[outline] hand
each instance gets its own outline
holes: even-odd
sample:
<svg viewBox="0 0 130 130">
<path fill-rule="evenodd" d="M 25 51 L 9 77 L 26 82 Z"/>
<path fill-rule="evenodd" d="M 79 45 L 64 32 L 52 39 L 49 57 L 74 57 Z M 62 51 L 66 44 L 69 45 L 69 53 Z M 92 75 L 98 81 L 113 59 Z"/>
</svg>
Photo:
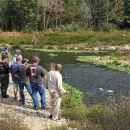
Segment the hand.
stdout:
<svg viewBox="0 0 130 130">
<path fill-rule="evenodd" d="M 54 93 L 53 91 L 53 94 L 57 94 L 56 90 Z"/>
<path fill-rule="evenodd" d="M 69 90 L 68 92 L 67 90 L 65 94 L 69 94 Z"/>
</svg>

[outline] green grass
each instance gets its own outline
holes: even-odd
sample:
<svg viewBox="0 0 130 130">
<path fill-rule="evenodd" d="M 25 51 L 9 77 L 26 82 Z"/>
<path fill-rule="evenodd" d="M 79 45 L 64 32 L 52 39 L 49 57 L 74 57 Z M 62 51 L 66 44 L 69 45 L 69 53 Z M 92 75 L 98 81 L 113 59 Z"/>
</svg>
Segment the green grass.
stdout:
<svg viewBox="0 0 130 130">
<path fill-rule="evenodd" d="M 67 125 L 63 125 L 59 126 L 51 125 L 50 129 L 48 130 L 69 130 Z"/>
<path fill-rule="evenodd" d="M 79 130 L 117 130 L 117 129 L 122 130 L 129 130 L 130 118 L 130 110 L 129 112 L 130 104 L 130 100 L 124 101 L 124 102 L 120 100 L 120 103 L 118 104 L 110 104 L 110 106 L 100 105 L 101 104 L 93 105 L 90 107 L 88 107 L 82 103 L 77 102 L 73 97 L 69 96 L 65 96 L 63 99 L 62 104 L 62 113 L 66 118 L 70 120 L 69 125 L 72 128 L 76 128 Z"/>
<path fill-rule="evenodd" d="M 37 40 L 37 45 L 42 46 L 40 47 L 44 48 L 44 45 L 60 45 L 58 46 L 65 45 L 74 44 L 78 45 L 80 44 L 82 49 L 85 47 L 103 46 L 108 45 L 123 45 L 130 44 L 130 32 L 128 31 L 117 31 L 113 32 L 95 31 L 84 31 L 66 32 L 58 31 L 46 30 L 48 31 L 40 32 L 33 32 L 32 34 L 19 32 L 10 32 L 10 34 L 7 33 L 7 35 L 3 34 L 6 32 L 1 32 L 0 35 L 0 43 L 3 44 L 7 43 L 11 45 L 20 45 L 18 46 L 25 45 L 33 45 L 32 41 L 32 37 L 34 34 L 35 33 Z M 86 46 L 83 46 L 84 45 Z"/>
<path fill-rule="evenodd" d="M 80 91 L 73 87 L 63 82 L 63 86 L 66 90 L 70 91 L 70 94 L 68 94 L 76 100 L 76 101 L 81 103 L 83 99 L 84 94 Z"/>
<path fill-rule="evenodd" d="M 75 52 L 76 53 L 85 52 L 87 51 L 74 50 L 66 50 L 62 49 L 64 50 L 58 49 L 44 49 L 40 48 L 42 49 L 38 48 L 25 48 L 25 50 L 34 50 L 38 51 L 51 52 Z"/>
<path fill-rule="evenodd" d="M 71 50 L 67 49 L 69 50 L 65 49 L 53 49 L 41 48 L 42 49 L 38 48 L 23 48 L 26 50 L 33 50 L 38 51 L 51 52 L 69 52 L 67 53 L 72 52 L 78 53 L 87 52 L 97 52 L 95 51 L 91 50 L 93 51 L 89 50 Z M 106 52 L 104 51 L 96 51 L 99 52 Z"/>
<path fill-rule="evenodd" d="M 77 57 L 77 59 L 78 61 L 91 63 L 97 65 L 102 65 L 108 68 L 116 70 L 123 71 L 130 73 L 129 61 L 128 63 L 127 60 L 128 60 L 127 56 L 122 55 L 124 54 L 120 55 L 121 54 L 117 55 L 116 52 L 114 55 L 114 53 L 110 56 L 101 56 L 103 57 L 99 56 L 81 56 Z"/>
</svg>

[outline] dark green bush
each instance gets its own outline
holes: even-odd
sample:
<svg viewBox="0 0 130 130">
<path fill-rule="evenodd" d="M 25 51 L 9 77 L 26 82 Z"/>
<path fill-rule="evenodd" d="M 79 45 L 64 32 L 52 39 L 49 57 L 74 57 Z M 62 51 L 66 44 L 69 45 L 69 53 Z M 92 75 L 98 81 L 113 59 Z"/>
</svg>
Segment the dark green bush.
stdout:
<svg viewBox="0 0 130 130">
<path fill-rule="evenodd" d="M 109 23 L 99 23 L 97 27 L 95 27 L 95 30 L 104 31 L 108 32 L 112 32 L 118 29 L 118 28 L 115 24 Z"/>
</svg>

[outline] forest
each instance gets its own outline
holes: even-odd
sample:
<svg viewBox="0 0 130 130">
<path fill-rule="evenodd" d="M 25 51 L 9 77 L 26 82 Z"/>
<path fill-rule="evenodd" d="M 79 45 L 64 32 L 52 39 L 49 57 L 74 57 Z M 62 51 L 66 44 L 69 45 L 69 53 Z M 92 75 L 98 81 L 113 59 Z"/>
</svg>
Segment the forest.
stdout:
<svg viewBox="0 0 130 130">
<path fill-rule="evenodd" d="M 80 28 L 86 30 L 90 29 L 99 30 L 104 30 L 108 28 L 119 29 L 129 29 L 130 27 L 130 0 L 0 0 L 0 30 L 5 31 L 21 31 L 25 32 L 32 31 L 41 31 L 49 29 L 58 30 L 68 31 L 68 28 L 73 28 L 73 31 Z"/>
</svg>

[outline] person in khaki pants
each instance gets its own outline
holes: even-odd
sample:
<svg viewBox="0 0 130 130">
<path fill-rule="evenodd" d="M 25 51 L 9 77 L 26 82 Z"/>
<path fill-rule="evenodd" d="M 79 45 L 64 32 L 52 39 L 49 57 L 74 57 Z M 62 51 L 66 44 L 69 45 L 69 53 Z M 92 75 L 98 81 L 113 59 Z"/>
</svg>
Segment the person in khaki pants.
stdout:
<svg viewBox="0 0 130 130">
<path fill-rule="evenodd" d="M 62 77 L 60 73 L 62 70 L 62 66 L 61 64 L 57 64 L 55 68 L 55 70 L 50 71 L 48 74 L 46 83 L 46 87 L 48 88 L 51 99 L 51 107 L 50 114 L 49 118 L 53 120 L 60 120 L 60 117 L 58 117 L 58 111 L 59 111 L 62 98 L 63 93 L 64 94 L 68 94 L 70 92 L 68 91 L 67 91 L 63 88 L 62 83 Z"/>
</svg>

